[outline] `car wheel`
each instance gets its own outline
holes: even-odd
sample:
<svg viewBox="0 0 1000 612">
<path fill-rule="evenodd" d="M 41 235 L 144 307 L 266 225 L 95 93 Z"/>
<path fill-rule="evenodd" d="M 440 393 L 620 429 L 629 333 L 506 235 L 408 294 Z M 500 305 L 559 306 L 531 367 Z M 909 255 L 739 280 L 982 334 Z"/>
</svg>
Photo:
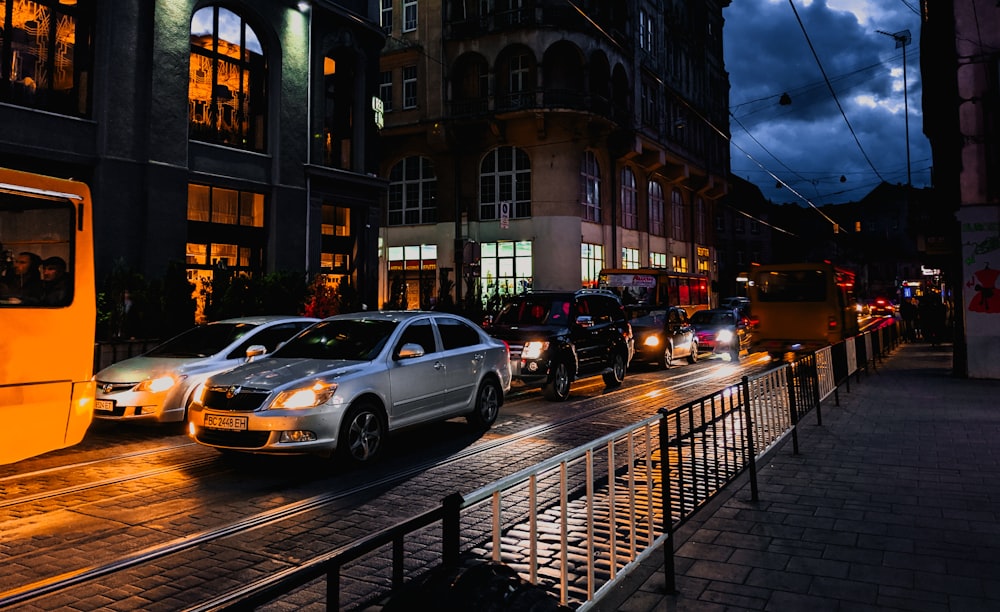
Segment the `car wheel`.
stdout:
<svg viewBox="0 0 1000 612">
<path fill-rule="evenodd" d="M 691 350 L 688 356 L 688 362 L 692 364 L 696 363 L 698 361 L 699 353 L 699 348 L 697 340 L 692 339 L 691 346 Z"/>
<path fill-rule="evenodd" d="M 668 342 L 666 348 L 663 353 L 662 364 L 665 369 L 670 369 L 673 365 L 674 360 L 673 353 L 673 344 Z"/>
<path fill-rule="evenodd" d="M 543 387 L 543 393 L 546 399 L 553 401 L 564 401 L 569 397 L 570 387 L 570 372 L 568 367 L 565 362 L 557 362 L 553 368 L 552 374 L 549 380 Z"/>
<path fill-rule="evenodd" d="M 471 414 L 467 416 L 467 421 L 474 427 L 478 429 L 489 429 L 494 422 L 496 421 L 502 401 L 502 392 L 498 384 L 493 380 L 484 380 L 477 392 L 474 410 Z"/>
<path fill-rule="evenodd" d="M 603 374 L 603 379 L 606 387 L 610 388 L 620 386 L 624 380 L 626 369 L 625 357 L 620 353 L 615 353 L 612 358 L 611 370 Z"/>
<path fill-rule="evenodd" d="M 375 460 L 381 453 L 387 432 L 386 425 L 378 408 L 370 402 L 363 402 L 350 408 L 342 422 L 337 449 L 340 457 L 350 463 L 355 464 L 369 463 Z"/>
</svg>

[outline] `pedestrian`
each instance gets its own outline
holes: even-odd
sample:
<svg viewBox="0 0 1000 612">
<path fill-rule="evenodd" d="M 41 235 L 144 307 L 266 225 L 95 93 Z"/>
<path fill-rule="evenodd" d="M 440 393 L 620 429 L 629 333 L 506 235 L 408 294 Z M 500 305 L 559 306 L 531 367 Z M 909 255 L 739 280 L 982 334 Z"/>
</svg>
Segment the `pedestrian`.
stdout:
<svg viewBox="0 0 1000 612">
<path fill-rule="evenodd" d="M 917 307 L 913 302 L 912 298 L 904 298 L 900 305 L 900 316 L 902 323 L 904 342 L 916 342 L 916 329 Z"/>
</svg>

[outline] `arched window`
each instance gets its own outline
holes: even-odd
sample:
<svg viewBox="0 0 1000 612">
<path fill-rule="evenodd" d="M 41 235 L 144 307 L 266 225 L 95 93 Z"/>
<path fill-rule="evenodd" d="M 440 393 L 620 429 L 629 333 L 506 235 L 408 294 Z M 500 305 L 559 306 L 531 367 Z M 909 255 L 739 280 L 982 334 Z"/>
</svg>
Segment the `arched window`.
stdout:
<svg viewBox="0 0 1000 612">
<path fill-rule="evenodd" d="M 683 196 L 678 189 L 673 189 L 671 197 L 671 209 L 672 231 L 672 238 L 676 240 L 685 240 L 684 223 Z"/>
<path fill-rule="evenodd" d="M 665 205 L 662 187 L 659 182 L 653 181 L 648 182 L 648 203 L 649 225 L 649 233 L 655 235 L 660 236 L 664 236 L 664 219 Z"/>
<path fill-rule="evenodd" d="M 492 220 L 501 218 L 501 204 L 506 204 L 507 212 L 510 218 L 527 218 L 531 216 L 531 173 L 529 156 L 522 150 L 509 146 L 495 148 L 488 153 L 481 163 L 480 178 L 480 220 Z"/>
<path fill-rule="evenodd" d="M 581 166 L 581 180 L 580 199 L 582 207 L 582 219 L 586 221 L 601 222 L 600 183 L 601 185 L 600 169 L 596 157 L 592 151 L 584 151 Z"/>
<path fill-rule="evenodd" d="M 388 195 L 388 214 L 387 223 L 391 226 L 433 223 L 437 221 L 436 198 L 436 178 L 431 160 L 425 157 L 411 156 L 395 164 L 390 171 Z"/>
<path fill-rule="evenodd" d="M 627 166 L 622 169 L 621 184 L 621 220 L 623 229 L 637 229 L 638 225 L 637 202 L 637 189 L 635 176 L 630 167 Z"/>
<path fill-rule="evenodd" d="M 190 138 L 255 151 L 264 151 L 266 144 L 266 63 L 262 47 L 256 34 L 240 15 L 220 6 L 208 6 L 196 11 L 191 21 L 191 37 L 189 95 Z"/>
</svg>

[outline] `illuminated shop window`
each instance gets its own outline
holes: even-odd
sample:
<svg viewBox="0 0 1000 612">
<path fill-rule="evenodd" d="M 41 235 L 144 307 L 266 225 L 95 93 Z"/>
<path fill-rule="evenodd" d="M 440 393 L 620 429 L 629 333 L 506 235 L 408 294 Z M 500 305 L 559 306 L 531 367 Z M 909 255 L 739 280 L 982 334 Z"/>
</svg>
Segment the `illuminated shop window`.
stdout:
<svg viewBox="0 0 1000 612">
<path fill-rule="evenodd" d="M 604 246 L 599 244 L 581 243 L 581 286 L 584 288 L 597 288 L 599 272 L 604 266 Z"/>
<path fill-rule="evenodd" d="M 488 307 L 497 306 L 497 300 L 501 300 L 505 297 L 522 293 L 532 287 L 532 243 L 528 241 L 483 242 L 480 246 L 480 280 L 484 304 Z"/>
</svg>

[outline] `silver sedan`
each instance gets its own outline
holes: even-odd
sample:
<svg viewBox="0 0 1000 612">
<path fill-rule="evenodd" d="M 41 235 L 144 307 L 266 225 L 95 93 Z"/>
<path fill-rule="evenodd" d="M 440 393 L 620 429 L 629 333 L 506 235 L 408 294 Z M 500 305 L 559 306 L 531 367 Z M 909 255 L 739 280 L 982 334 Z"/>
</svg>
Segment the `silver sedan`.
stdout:
<svg viewBox="0 0 1000 612">
<path fill-rule="evenodd" d="M 380 456 L 389 433 L 405 427 L 463 416 L 475 427 L 487 430 L 495 421 L 511 381 L 508 345 L 491 337 L 469 320 L 453 314 L 413 311 L 386 311 L 338 315 L 322 320 L 280 348 L 266 360 L 253 362 L 207 379 L 190 406 L 189 435 L 198 443 L 223 449 L 261 453 L 336 456 L 348 463 L 361 464 Z"/>
<path fill-rule="evenodd" d="M 222 320 L 193 328 L 159 345 L 142 355 L 123 360 L 101 370 L 96 376 L 97 392 L 94 417 L 99 419 L 120 421 L 177 422 L 185 420 L 187 405 L 194 389 L 210 375 L 229 369 L 273 351 L 279 344 L 320 319 L 308 317 L 275 315 L 246 317 Z"/>
</svg>

